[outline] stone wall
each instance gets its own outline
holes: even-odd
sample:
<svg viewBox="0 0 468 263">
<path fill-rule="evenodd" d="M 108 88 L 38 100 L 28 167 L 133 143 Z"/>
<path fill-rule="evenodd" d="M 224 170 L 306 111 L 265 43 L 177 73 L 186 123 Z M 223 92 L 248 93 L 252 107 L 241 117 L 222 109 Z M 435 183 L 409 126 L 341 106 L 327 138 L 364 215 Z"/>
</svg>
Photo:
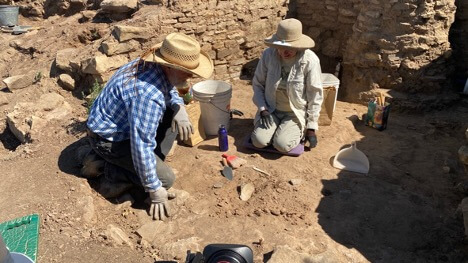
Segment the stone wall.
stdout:
<svg viewBox="0 0 468 263">
<path fill-rule="evenodd" d="M 288 0 L 259 0 L 255 1 L 243 0 L 232 1 L 228 0 L 179 0 L 169 7 L 166 13 L 158 15 L 159 22 L 148 16 L 147 21 L 153 21 L 162 35 L 173 32 L 174 28 L 179 31 L 195 37 L 203 44 L 202 48 L 215 60 L 215 78 L 220 79 L 239 78 L 242 68 L 246 63 L 259 57 L 262 51 L 266 47 L 263 43 L 263 39 L 273 33 L 276 29 L 277 23 L 287 14 Z M 143 15 L 140 19 L 147 19 Z"/>
<path fill-rule="evenodd" d="M 297 17 L 304 25 L 304 33 L 312 37 L 316 42 L 314 50 L 320 57 L 323 71 L 334 73 L 338 62 L 341 62 L 340 85 L 339 97 L 351 101 L 365 101 L 377 88 L 414 93 L 439 93 L 446 89 L 453 71 L 453 57 L 458 60 L 458 66 L 466 77 L 468 21 L 468 1 L 458 0 L 457 22 L 452 30 L 454 57 L 449 39 L 449 32 L 455 17 L 455 0 L 260 0 L 256 1 L 242 0 L 154 0 L 141 1 L 132 0 L 132 5 L 119 20 L 113 20 L 116 24 L 147 28 L 151 37 L 137 40 L 139 44 L 131 43 L 138 51 L 131 51 L 130 58 L 136 56 L 140 48 L 146 48 L 159 41 L 168 33 L 176 31 L 184 32 L 196 38 L 203 44 L 202 48 L 215 59 L 215 79 L 239 78 L 243 67 L 258 58 L 265 47 L 262 40 L 274 32 L 279 21 L 286 17 Z M 70 15 L 81 11 L 86 17 L 97 13 L 83 13 L 82 9 L 95 10 L 99 14 L 107 7 L 113 3 L 117 6 L 121 5 L 121 0 L 37 0 L 20 0 L 15 2 L 22 7 L 22 14 L 31 17 L 45 18 L 49 15 L 58 14 Z"/>
<path fill-rule="evenodd" d="M 304 32 L 316 40 L 317 44 L 315 51 L 324 59 L 324 65 L 329 59 L 342 60 L 341 95 L 351 101 L 366 100 L 368 96 L 372 96 L 372 91 L 378 88 L 398 90 L 413 93 L 439 93 L 446 87 L 448 76 L 452 70 L 450 61 L 451 49 L 448 38 L 450 27 L 453 23 L 456 8 L 453 0 L 327 0 L 296 0 L 294 14 L 304 23 Z"/>
<path fill-rule="evenodd" d="M 289 0 L 260 0 L 256 1 L 242 0 L 152 0 L 150 1 L 139 1 L 138 8 L 131 7 L 132 11 L 121 16 L 116 16 L 116 11 L 106 12 L 113 15 L 110 19 L 119 24 L 144 28 L 149 28 L 151 37 L 145 40 L 141 40 L 143 49 L 161 40 L 163 36 L 174 31 L 183 32 L 196 38 L 203 44 L 202 49 L 211 55 L 215 62 L 215 79 L 226 79 L 239 78 L 242 69 L 245 64 L 259 57 L 262 51 L 266 47 L 263 43 L 263 39 L 275 31 L 277 23 L 287 14 Z M 20 6 L 24 16 L 41 19 L 56 14 L 69 16 L 84 10 L 97 9 L 98 13 L 94 19 L 98 18 L 104 10 L 104 3 L 118 7 L 123 5 L 121 0 L 60 0 L 56 1 L 48 0 L 33 1 L 29 0 L 20 0 L 15 3 Z M 123 1 L 128 5 L 128 1 Z M 131 1 L 137 3 L 137 0 Z"/>
</svg>

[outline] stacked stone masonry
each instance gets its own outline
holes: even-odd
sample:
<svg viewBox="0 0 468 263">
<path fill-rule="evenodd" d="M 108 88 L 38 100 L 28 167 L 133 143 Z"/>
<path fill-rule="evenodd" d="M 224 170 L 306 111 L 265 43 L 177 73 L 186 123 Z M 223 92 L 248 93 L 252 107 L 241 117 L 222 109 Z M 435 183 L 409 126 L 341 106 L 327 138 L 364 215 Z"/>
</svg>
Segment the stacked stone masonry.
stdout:
<svg viewBox="0 0 468 263">
<path fill-rule="evenodd" d="M 197 38 L 202 44 L 202 49 L 214 59 L 215 69 L 215 79 L 234 79 L 239 78 L 244 64 L 259 57 L 264 48 L 263 39 L 275 31 L 277 23 L 286 15 L 288 8 L 288 0 L 265 0 L 253 1 L 241 0 L 237 1 L 221 0 L 199 0 L 187 1 L 177 1 L 175 5 L 169 8 L 165 14 L 160 17 L 158 25 L 160 34 L 167 34 L 175 29 Z"/>
<path fill-rule="evenodd" d="M 391 89 L 411 92 L 438 93 L 444 88 L 448 77 L 452 70 L 450 61 L 451 53 L 451 47 L 448 38 L 450 28 L 453 22 L 456 9 L 454 0 L 324 0 L 297 0 L 295 14 L 303 23 L 307 34 L 316 40 L 317 44 L 315 51 L 324 58 L 335 58 L 342 61 L 342 83 L 344 95 L 350 100 L 365 100 L 366 96 L 373 96 L 368 91 L 378 88 Z"/>
<path fill-rule="evenodd" d="M 317 42 L 313 49 L 321 58 L 324 72 L 333 72 L 338 61 L 341 61 L 340 90 L 341 97 L 351 101 L 365 101 L 375 89 L 379 88 L 416 93 L 438 93 L 444 90 L 454 69 L 453 64 L 452 48 L 449 39 L 449 31 L 454 21 L 457 8 L 457 26 L 453 33 L 459 38 L 456 59 L 467 62 L 468 54 L 465 40 L 468 33 L 468 1 L 460 0 L 261 0 L 255 1 L 241 0 L 153 0 L 140 2 L 137 6 L 132 0 L 124 3 L 129 11 L 121 17 L 128 17 L 114 24 L 138 27 L 147 29 L 145 39 L 133 39 L 129 42 L 118 40 L 119 45 L 115 46 L 113 40 L 103 37 L 104 44 L 101 51 L 108 56 L 115 56 L 127 52 L 129 59 L 137 56 L 138 52 L 161 40 L 168 33 L 176 31 L 183 32 L 197 38 L 202 44 L 202 49 L 215 59 L 215 79 L 234 79 L 240 77 L 242 68 L 248 63 L 259 57 L 264 48 L 263 39 L 274 32 L 279 21 L 286 17 L 295 17 L 302 21 L 304 33 L 310 36 Z M 84 17 L 88 10 L 103 11 L 103 1 L 108 7 L 122 0 L 73 0 L 43 1 L 20 0 L 14 2 L 21 7 L 21 13 L 26 16 L 42 19 L 52 15 L 66 15 L 81 11 Z"/>
</svg>

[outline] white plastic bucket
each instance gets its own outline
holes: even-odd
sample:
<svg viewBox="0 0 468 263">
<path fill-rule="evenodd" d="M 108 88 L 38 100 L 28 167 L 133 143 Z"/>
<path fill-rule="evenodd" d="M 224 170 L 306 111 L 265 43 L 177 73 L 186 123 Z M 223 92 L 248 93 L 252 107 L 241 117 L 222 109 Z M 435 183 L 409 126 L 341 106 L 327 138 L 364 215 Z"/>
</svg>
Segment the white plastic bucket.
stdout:
<svg viewBox="0 0 468 263">
<path fill-rule="evenodd" d="M 193 98 L 200 102 L 202 124 L 205 130 L 206 135 L 217 135 L 219 127 L 219 125 L 225 125 L 226 129 L 229 129 L 230 111 L 230 102 L 232 95 L 232 89 L 231 85 L 225 82 L 217 80 L 206 80 L 195 84 L 192 88 Z"/>
</svg>

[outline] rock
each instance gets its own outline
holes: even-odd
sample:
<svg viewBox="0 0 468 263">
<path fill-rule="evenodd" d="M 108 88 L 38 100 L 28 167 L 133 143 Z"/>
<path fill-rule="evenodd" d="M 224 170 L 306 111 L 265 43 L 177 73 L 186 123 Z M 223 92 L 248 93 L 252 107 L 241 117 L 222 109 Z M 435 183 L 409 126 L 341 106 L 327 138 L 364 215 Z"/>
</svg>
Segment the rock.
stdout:
<svg viewBox="0 0 468 263">
<path fill-rule="evenodd" d="M 9 102 L 7 96 L 2 92 L 0 92 L 0 106 L 7 105 Z"/>
<path fill-rule="evenodd" d="M 125 13 L 137 9 L 138 1 L 136 0 L 105 0 L 101 2 L 101 10 L 108 13 Z"/>
<path fill-rule="evenodd" d="M 116 41 L 107 40 L 107 41 L 102 42 L 101 45 L 102 52 L 109 56 L 132 52 L 137 50 L 140 46 L 139 42 L 132 40 L 123 43 L 119 43 Z"/>
<path fill-rule="evenodd" d="M 117 227 L 111 224 L 109 224 L 105 233 L 108 238 L 116 244 L 119 245 L 123 245 L 125 244 L 131 247 L 133 247 L 133 246 L 128 236 L 124 231 Z"/>
<path fill-rule="evenodd" d="M 169 191 L 169 193 L 173 193 L 177 196 L 176 197 L 174 200 L 176 204 L 176 206 L 180 206 L 184 205 L 186 201 L 190 198 L 190 194 L 186 191 L 172 188 Z"/>
<path fill-rule="evenodd" d="M 79 61 L 77 61 L 76 57 L 77 49 L 73 48 L 66 48 L 68 49 L 59 50 L 56 55 L 55 62 L 56 67 L 64 71 L 70 73 L 74 71 L 72 70 L 79 68 Z"/>
<path fill-rule="evenodd" d="M 7 120 L 8 126 L 12 133 L 23 143 L 33 141 L 35 136 L 41 132 L 42 128 L 46 126 L 49 121 L 57 119 L 64 120 L 68 118 L 72 109 L 70 105 L 66 102 L 62 96 L 56 93 L 48 93 L 41 96 L 38 101 L 25 103 L 21 102 L 15 105 L 15 110 L 7 115 Z"/>
<path fill-rule="evenodd" d="M 141 239 L 143 240 L 139 240 L 139 244 L 140 244 L 143 250 L 149 250 L 151 249 L 151 245 L 148 241 Z"/>
<path fill-rule="evenodd" d="M 146 28 L 129 26 L 118 25 L 114 27 L 113 33 L 116 39 L 120 42 L 124 42 L 133 39 L 147 39 L 151 37 L 149 33 Z"/>
<path fill-rule="evenodd" d="M 43 94 L 37 102 L 36 105 L 36 109 L 40 110 L 41 111 L 51 111 L 60 107 L 65 101 L 64 97 L 57 93 L 45 93 L 47 94 Z"/>
<path fill-rule="evenodd" d="M 162 221 L 152 221 L 141 226 L 136 232 L 141 238 L 143 240 L 147 241 L 151 243 L 159 232 L 160 232 L 162 228 L 165 228 L 165 223 Z"/>
<path fill-rule="evenodd" d="M 213 187 L 214 188 L 222 188 L 224 184 L 222 182 L 218 182 L 214 184 Z"/>
<path fill-rule="evenodd" d="M 79 20 L 80 23 L 84 23 L 90 21 L 95 17 L 97 12 L 92 10 L 85 10 L 81 12 L 82 17 Z"/>
<path fill-rule="evenodd" d="M 96 218 L 94 202 L 92 197 L 90 196 L 86 196 L 84 197 L 78 201 L 78 205 L 81 206 L 82 206 L 82 211 L 83 213 L 82 218 L 83 222 L 88 223 L 92 223 L 96 222 Z"/>
<path fill-rule="evenodd" d="M 34 78 L 35 76 L 31 74 L 26 74 L 24 75 L 18 75 L 9 77 L 3 80 L 4 83 L 10 91 L 12 91 L 25 88 L 33 84 L 34 82 Z"/>
<path fill-rule="evenodd" d="M 186 255 L 188 250 L 193 251 L 201 251 L 199 242 L 202 240 L 198 237 L 189 237 L 191 238 L 183 239 L 179 240 L 173 243 L 167 243 L 163 245 L 160 249 L 160 251 L 162 258 L 170 258 L 175 257 L 173 258 L 180 259 L 185 258 Z"/>
<path fill-rule="evenodd" d="M 58 84 L 64 88 L 65 90 L 69 90 L 70 91 L 74 90 L 75 86 L 75 82 L 73 78 L 70 75 L 66 74 L 61 74 L 59 77 Z"/>
<path fill-rule="evenodd" d="M 18 118 L 12 113 L 8 114 L 7 115 L 7 119 L 8 127 L 9 129 L 18 140 L 22 143 L 31 142 L 30 127 L 29 125 L 26 126 L 24 122 L 27 122 L 23 119 Z"/>
<path fill-rule="evenodd" d="M 302 179 L 292 179 L 289 181 L 291 185 L 296 186 L 300 185 L 302 183 Z"/>
<path fill-rule="evenodd" d="M 246 184 L 241 186 L 241 190 L 240 197 L 241 200 L 246 201 L 250 199 L 255 190 L 255 188 L 253 184 L 252 183 L 248 183 Z"/>
<path fill-rule="evenodd" d="M 40 129 L 46 126 L 48 121 L 40 117 L 35 116 L 31 116 L 27 123 L 29 123 L 31 128 L 31 132 L 40 132 Z"/>
<path fill-rule="evenodd" d="M 127 58 L 124 56 L 120 56 L 108 57 L 105 55 L 101 55 L 82 61 L 82 63 L 81 68 L 83 73 L 98 75 L 99 75 L 106 72 L 110 70 L 116 69 L 128 62 Z"/>
<path fill-rule="evenodd" d="M 146 3 L 152 5 L 150 4 L 154 4 L 161 5 L 165 3 L 165 0 L 147 0 Z"/>
<path fill-rule="evenodd" d="M 148 223 L 153 222 L 153 221 L 150 216 L 149 216 L 147 211 L 142 209 L 138 209 L 135 213 L 138 219 L 138 222 L 142 225 L 144 225 Z"/>
<path fill-rule="evenodd" d="M 468 165 L 468 146 L 466 145 L 463 146 L 462 145 L 458 151 L 459 156 L 460 160 L 464 165 Z"/>
</svg>

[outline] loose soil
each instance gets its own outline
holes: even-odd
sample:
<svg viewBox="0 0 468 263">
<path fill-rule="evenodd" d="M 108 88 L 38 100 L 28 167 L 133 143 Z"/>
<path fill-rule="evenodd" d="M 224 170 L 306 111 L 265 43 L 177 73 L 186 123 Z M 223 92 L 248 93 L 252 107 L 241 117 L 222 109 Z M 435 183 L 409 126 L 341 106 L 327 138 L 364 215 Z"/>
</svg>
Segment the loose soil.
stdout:
<svg viewBox="0 0 468 263">
<path fill-rule="evenodd" d="M 221 175 L 222 166 L 216 138 L 209 138 L 195 147 L 178 144 L 168 162 L 177 172 L 177 179 L 173 190 L 179 196 L 170 202 L 174 214 L 169 220 L 159 223 L 153 243 L 142 241 L 136 230 L 152 221 L 146 214 L 143 194 L 133 191 L 129 194 L 136 200 L 131 206 L 120 199 L 107 200 L 94 190 L 97 183 L 80 177 L 76 157 L 76 149 L 85 143 L 86 108 L 80 98 L 58 87 L 55 78 L 46 76 L 32 87 L 6 94 L 10 103 L 0 107 L 1 112 L 8 113 L 18 101 L 33 101 L 41 94 L 54 91 L 64 96 L 74 109 L 69 119 L 51 122 L 31 144 L 19 145 L 3 122 L 0 126 L 0 165 L 1 169 L 0 192 L 0 222 L 35 213 L 41 217 L 38 262 L 184 262 L 186 250 L 201 251 L 209 243 L 236 243 L 248 245 L 253 249 L 256 262 L 267 262 L 276 246 L 287 245 L 294 250 L 314 256 L 323 262 L 466 262 L 463 221 L 458 206 L 464 196 L 456 187 L 467 175 L 458 160 L 457 149 L 466 142 L 464 133 L 468 125 L 468 100 L 463 98 L 454 105 L 441 111 L 406 113 L 391 112 L 387 130 L 380 132 L 364 125 L 361 117 L 367 110 L 365 106 L 338 101 L 331 126 L 320 127 L 318 134 L 318 146 L 297 157 L 255 152 L 243 147 L 243 142 L 252 130 L 255 107 L 251 101 L 252 90 L 248 80 L 234 81 L 231 106 L 244 112 L 245 116 L 233 118 L 229 132 L 229 153 L 237 155 L 249 161 L 246 165 L 234 171 L 234 178 L 231 182 Z M 353 141 L 370 159 L 370 173 L 365 175 L 335 169 L 331 165 L 334 155 Z M 72 28 L 64 22 L 64 27 L 37 37 L 52 48 L 38 56 L 53 57 L 54 49 L 47 34 L 66 34 Z M 109 225 L 119 227 L 129 238 L 129 244 L 116 244 L 106 230 Z M 239 200 L 239 187 L 251 182 L 256 190 L 248 201 Z M 20 73 L 28 68 L 39 67 L 43 61 L 33 57 L 28 65 L 12 67 L 11 73 Z M 254 170 L 253 165 L 271 174 L 265 175 Z M 14 64 L 20 58 L 10 57 L 9 62 Z M 291 179 L 300 179 L 300 184 L 292 184 Z M 11 41 L 13 37 L 4 35 L 2 39 Z"/>
</svg>

